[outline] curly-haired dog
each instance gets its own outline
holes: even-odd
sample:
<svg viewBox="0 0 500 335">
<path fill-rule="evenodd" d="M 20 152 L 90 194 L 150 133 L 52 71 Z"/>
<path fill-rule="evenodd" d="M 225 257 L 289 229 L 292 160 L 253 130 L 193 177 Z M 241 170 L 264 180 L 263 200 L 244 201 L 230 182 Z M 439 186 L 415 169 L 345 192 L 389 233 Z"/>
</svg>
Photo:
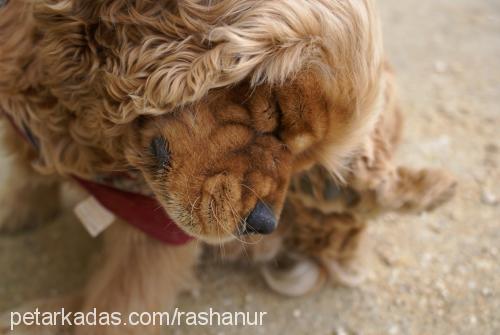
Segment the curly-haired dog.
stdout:
<svg viewBox="0 0 500 335">
<path fill-rule="evenodd" d="M 0 106 L 18 128 L 34 140 L 36 151 L 21 140 L 12 128 L 5 130 L 5 140 L 13 155 L 12 181 L 2 196 L 1 230 L 15 230 L 36 219 L 41 222 L 54 213 L 56 206 L 28 200 L 42 194 L 58 194 L 58 176 L 74 176 L 87 180 L 120 172 L 139 172 L 163 208 L 182 230 L 202 241 L 219 244 L 250 232 L 266 234 L 276 229 L 292 176 L 317 164 L 340 177 L 370 138 L 384 111 L 384 93 L 389 82 L 384 67 L 379 24 L 371 0 L 287 0 L 271 1 L 249 0 L 169 0 L 157 1 L 11 0 L 0 12 Z M 192 285 L 192 268 L 198 259 L 199 245 L 193 241 L 181 246 L 165 245 L 121 221 L 105 231 L 103 264 L 91 279 L 81 299 L 72 300 L 73 308 L 84 311 L 94 308 L 100 311 L 161 311 L 172 306 L 179 291 Z M 75 328 L 75 334 L 133 334 L 156 333 L 158 328 L 121 327 Z"/>
</svg>

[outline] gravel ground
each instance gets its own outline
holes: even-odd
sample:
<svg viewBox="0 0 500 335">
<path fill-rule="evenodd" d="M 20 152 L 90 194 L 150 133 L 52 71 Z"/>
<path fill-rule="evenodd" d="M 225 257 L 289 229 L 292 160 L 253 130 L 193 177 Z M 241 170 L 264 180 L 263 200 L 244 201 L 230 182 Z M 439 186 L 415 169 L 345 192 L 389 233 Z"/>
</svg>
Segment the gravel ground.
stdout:
<svg viewBox="0 0 500 335">
<path fill-rule="evenodd" d="M 407 116 L 404 142 L 399 155 L 400 160 L 415 166 L 439 166 L 449 168 L 460 180 L 457 196 L 453 201 L 432 214 L 409 216 L 388 215 L 373 223 L 369 230 L 368 260 L 369 280 L 358 289 L 330 286 L 317 293 L 298 299 L 283 298 L 269 291 L 257 273 L 242 265 L 223 265 L 206 262 L 198 270 L 203 284 L 198 296 L 183 296 L 178 306 L 183 310 L 199 311 L 211 308 L 222 311 L 268 311 L 263 327 L 254 328 L 201 328 L 188 327 L 175 330 L 173 334 L 313 334 L 318 335 L 351 334 L 500 334 L 500 203 L 500 63 L 500 2 L 496 0 L 383 0 L 380 4 L 384 25 L 387 53 L 397 72 Z M 24 301 L 71 290 L 82 285 L 87 272 L 88 256 L 99 244 L 91 240 L 69 214 L 63 214 L 55 222 L 27 234 L 11 237 L 0 236 L 0 310 L 7 310 Z"/>
</svg>

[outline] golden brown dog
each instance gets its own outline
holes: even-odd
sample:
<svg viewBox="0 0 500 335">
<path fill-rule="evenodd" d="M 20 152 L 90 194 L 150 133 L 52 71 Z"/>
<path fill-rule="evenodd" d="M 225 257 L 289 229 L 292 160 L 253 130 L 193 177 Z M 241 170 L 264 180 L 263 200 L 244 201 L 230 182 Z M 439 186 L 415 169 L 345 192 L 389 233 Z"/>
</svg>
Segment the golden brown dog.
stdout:
<svg viewBox="0 0 500 335">
<path fill-rule="evenodd" d="M 390 160 L 390 156 L 379 155 L 377 134 L 387 140 L 384 118 L 390 81 L 384 68 L 379 23 L 371 0 L 288 0 L 270 1 L 248 0 L 169 0 L 157 1 L 11 0 L 0 12 L 0 105 L 19 128 L 27 127 L 38 141 L 36 153 L 9 128 L 5 133 L 5 141 L 13 155 L 14 173 L 2 199 L 0 230 L 18 229 L 33 218 L 43 221 L 58 208 L 53 204 L 27 201 L 33 198 L 58 192 L 57 177 L 70 174 L 89 179 L 119 171 L 139 171 L 165 210 L 183 230 L 202 241 L 221 244 L 247 232 L 269 233 L 273 231 L 284 206 L 291 177 L 318 164 L 339 179 L 345 178 L 358 192 L 375 192 L 376 204 L 393 205 L 389 200 L 395 189 L 408 187 L 410 194 L 416 183 L 385 183 L 377 178 L 402 171 L 384 168 L 378 175 L 373 167 Z M 163 245 L 124 223 L 117 223 L 106 231 L 103 264 L 90 281 L 81 299 L 73 300 L 73 308 L 84 311 L 95 307 L 100 311 L 161 311 L 172 306 L 179 291 L 191 285 L 192 268 L 196 263 L 199 252 L 196 241 L 180 246 Z M 75 334 L 150 334 L 160 330 L 124 327 L 74 328 Z M 314 233 L 300 230 L 290 235 L 310 239 Z M 304 214 L 310 210 L 305 201 Z"/>
</svg>

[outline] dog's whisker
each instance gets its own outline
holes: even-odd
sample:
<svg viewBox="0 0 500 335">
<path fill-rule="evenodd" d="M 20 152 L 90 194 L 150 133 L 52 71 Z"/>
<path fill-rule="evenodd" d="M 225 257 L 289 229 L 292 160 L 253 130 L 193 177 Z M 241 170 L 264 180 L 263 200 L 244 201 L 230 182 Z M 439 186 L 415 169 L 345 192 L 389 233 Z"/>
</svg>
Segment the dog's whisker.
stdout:
<svg viewBox="0 0 500 335">
<path fill-rule="evenodd" d="M 230 209 L 233 213 L 235 216 L 236 214 L 236 219 L 238 219 L 238 223 L 241 222 L 245 220 L 240 216 L 240 215 L 234 208 L 229 200 L 229 197 L 226 190 L 225 189 L 224 195 L 226 199 L 226 203 Z M 238 232 L 240 232 L 239 229 L 240 229 L 240 225 L 238 224 L 237 226 Z"/>
<path fill-rule="evenodd" d="M 217 215 L 213 205 L 214 201 L 215 200 L 211 199 L 210 204 L 210 208 L 212 212 L 212 216 L 213 216 L 216 222 L 216 227 L 218 243 L 219 251 L 221 255 L 222 258 L 225 258 L 225 250 L 224 243 L 222 243 L 221 229 L 225 229 L 224 228 L 220 223 L 220 221 Z"/>
<path fill-rule="evenodd" d="M 215 226 L 218 243 L 217 244 L 222 257 L 224 257 L 224 251 L 222 247 L 220 232 L 219 228 L 220 230 L 218 219 L 215 213 L 213 204 L 214 200 L 212 199 L 211 199 L 208 206 L 212 214 L 212 216 L 211 216 L 216 222 Z"/>
<path fill-rule="evenodd" d="M 193 218 L 193 213 L 195 209 L 196 203 L 200 200 L 201 196 L 198 196 L 195 200 L 195 201 L 191 203 L 191 207 L 190 214 L 192 220 Z"/>
</svg>

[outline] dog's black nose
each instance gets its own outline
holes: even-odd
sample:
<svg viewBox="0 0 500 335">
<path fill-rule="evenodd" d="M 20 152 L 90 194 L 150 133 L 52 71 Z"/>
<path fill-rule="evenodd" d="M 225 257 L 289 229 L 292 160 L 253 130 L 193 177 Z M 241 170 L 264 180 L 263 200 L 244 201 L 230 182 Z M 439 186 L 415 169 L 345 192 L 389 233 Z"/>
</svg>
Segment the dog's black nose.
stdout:
<svg viewBox="0 0 500 335">
<path fill-rule="evenodd" d="M 259 201 L 251 212 L 246 219 L 246 224 L 244 233 L 247 234 L 257 233 L 258 234 L 268 234 L 272 233 L 275 229 L 277 225 L 277 221 L 270 207 L 263 202 Z"/>
</svg>

